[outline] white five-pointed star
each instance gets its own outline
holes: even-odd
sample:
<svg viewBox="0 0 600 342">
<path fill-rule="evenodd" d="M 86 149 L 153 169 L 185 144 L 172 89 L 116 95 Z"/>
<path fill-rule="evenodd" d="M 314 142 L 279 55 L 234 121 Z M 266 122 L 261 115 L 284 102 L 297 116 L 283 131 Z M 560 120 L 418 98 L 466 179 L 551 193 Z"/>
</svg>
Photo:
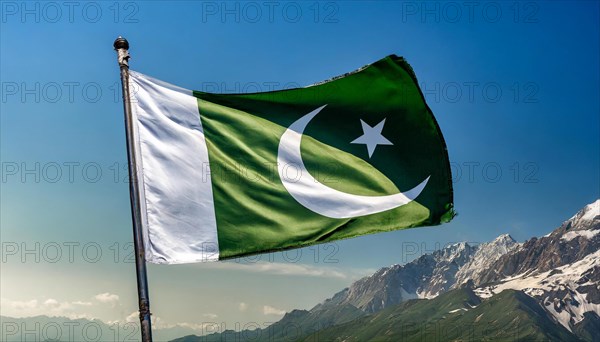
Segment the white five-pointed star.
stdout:
<svg viewBox="0 0 600 342">
<path fill-rule="evenodd" d="M 367 147 L 369 157 L 370 159 L 377 145 L 393 145 L 393 143 L 391 142 L 381 134 L 386 119 L 384 119 L 379 123 L 376 126 L 372 127 L 366 123 L 362 119 L 360 120 L 362 127 L 363 131 L 363 135 L 352 141 L 351 143 L 356 144 L 365 144 Z"/>
</svg>

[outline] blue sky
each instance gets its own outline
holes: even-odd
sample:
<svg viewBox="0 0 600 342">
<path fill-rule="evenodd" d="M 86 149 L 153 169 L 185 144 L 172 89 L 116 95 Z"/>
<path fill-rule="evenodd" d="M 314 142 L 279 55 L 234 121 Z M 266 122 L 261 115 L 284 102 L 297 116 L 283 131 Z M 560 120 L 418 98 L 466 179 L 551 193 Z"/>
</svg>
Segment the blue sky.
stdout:
<svg viewBox="0 0 600 342">
<path fill-rule="evenodd" d="M 136 310 L 134 267 L 127 257 L 131 250 L 131 234 L 122 107 L 119 97 L 119 75 L 112 43 L 119 34 L 130 40 L 131 68 L 189 89 L 222 92 L 261 91 L 308 85 L 358 68 L 390 54 L 402 55 L 412 64 L 427 100 L 444 133 L 453 167 L 457 218 L 448 225 L 361 237 L 333 244 L 265 256 L 260 260 L 206 265 L 148 266 L 153 313 L 166 325 L 214 320 L 228 324 L 273 321 L 292 308 L 308 308 L 378 267 L 404 262 L 455 241 L 485 242 L 507 232 L 519 241 L 545 234 L 600 195 L 599 6 L 597 2 L 335 2 L 239 2 L 151 1 L 147 2 L 1 2 L 0 71 L 2 84 L 0 146 L 2 166 L 0 236 L 2 243 L 1 312 L 6 315 L 61 314 L 123 321 Z"/>
</svg>

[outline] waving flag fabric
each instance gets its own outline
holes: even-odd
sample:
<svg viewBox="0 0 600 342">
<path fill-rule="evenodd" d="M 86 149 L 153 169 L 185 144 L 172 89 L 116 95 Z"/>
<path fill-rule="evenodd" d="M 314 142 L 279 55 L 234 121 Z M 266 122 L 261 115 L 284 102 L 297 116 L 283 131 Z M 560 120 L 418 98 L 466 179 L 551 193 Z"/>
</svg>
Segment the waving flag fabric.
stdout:
<svg viewBox="0 0 600 342">
<path fill-rule="evenodd" d="M 143 228 L 147 261 L 155 263 L 181 263 L 211 261 L 258 253 L 299 247 L 378 232 L 439 224 L 451 220 L 454 215 L 451 176 L 447 151 L 440 129 L 419 88 L 413 70 L 402 57 L 390 56 L 351 73 L 309 87 L 279 91 L 244 94 L 215 94 L 182 89 L 133 71 L 130 75 L 136 146 L 142 202 Z"/>
</svg>

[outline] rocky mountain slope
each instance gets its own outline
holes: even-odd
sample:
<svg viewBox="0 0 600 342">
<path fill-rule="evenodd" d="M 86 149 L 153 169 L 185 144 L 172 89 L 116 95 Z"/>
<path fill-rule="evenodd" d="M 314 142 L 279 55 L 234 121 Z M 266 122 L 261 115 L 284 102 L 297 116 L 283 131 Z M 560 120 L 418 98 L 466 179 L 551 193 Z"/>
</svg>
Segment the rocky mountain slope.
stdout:
<svg viewBox="0 0 600 342">
<path fill-rule="evenodd" d="M 488 340 L 503 341 L 581 341 L 578 337 L 570 333 L 563 327 L 554 323 L 551 316 L 541 308 L 535 300 L 519 291 L 508 290 L 491 298 L 482 300 L 467 288 L 452 290 L 430 300 L 415 300 L 391 307 L 373 315 L 340 325 L 333 326 L 319 331 L 301 340 L 306 341 L 416 341 L 483 341 Z"/>
<path fill-rule="evenodd" d="M 476 285 L 498 281 L 510 276 L 521 274 L 530 274 L 543 272 L 575 262 L 600 249 L 600 199 L 595 202 L 589 204 L 551 233 L 541 238 L 533 238 L 527 241 L 519 248 L 498 258 L 491 267 L 477 277 L 473 279 Z"/>
<path fill-rule="evenodd" d="M 567 330 L 585 335 L 586 327 L 597 326 L 600 322 L 600 199 L 584 208 L 551 233 L 539 239 L 533 238 L 526 242 L 520 247 L 500 257 L 487 272 L 474 279 L 474 285 L 481 285 L 475 291 L 482 297 L 489 297 L 508 289 L 520 290 L 534 298 Z M 595 334 L 599 341 L 600 334 Z"/>
<path fill-rule="evenodd" d="M 517 243 L 510 235 L 505 234 L 500 236 L 491 242 L 481 244 L 477 249 L 471 260 L 457 271 L 455 276 L 456 280 L 452 287 L 455 288 L 465 283 L 471 279 L 480 279 L 489 269 L 493 268 L 493 265 L 503 256 L 521 246 L 521 244 Z"/>
<path fill-rule="evenodd" d="M 390 306 L 395 305 L 410 299 L 423 298 L 432 298 L 452 288 L 456 288 L 468 280 L 478 276 L 483 273 L 503 255 L 513 250 L 520 245 L 508 234 L 500 236 L 493 241 L 476 246 L 472 246 L 464 242 L 451 245 L 430 254 L 425 254 L 413 261 L 404 265 L 395 265 L 381 269 L 372 275 L 359 280 L 313 309 L 314 310 L 320 307 L 343 304 L 350 304 L 367 313 L 374 313 Z"/>
</svg>

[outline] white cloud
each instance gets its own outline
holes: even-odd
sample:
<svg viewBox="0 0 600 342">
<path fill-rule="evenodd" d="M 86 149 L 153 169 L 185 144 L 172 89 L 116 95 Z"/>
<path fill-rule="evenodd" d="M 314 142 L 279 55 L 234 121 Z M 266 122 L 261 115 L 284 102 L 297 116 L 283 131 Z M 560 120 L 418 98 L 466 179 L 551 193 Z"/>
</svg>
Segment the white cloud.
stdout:
<svg viewBox="0 0 600 342">
<path fill-rule="evenodd" d="M 49 311 L 50 315 L 65 316 L 71 316 L 75 315 L 74 311 L 74 307 L 72 303 L 68 302 L 60 302 L 54 299 L 50 298 L 43 303 L 42 309 Z"/>
<path fill-rule="evenodd" d="M 86 306 L 92 306 L 92 303 L 88 301 L 87 302 L 81 301 L 76 301 L 72 302 L 73 305 Z"/>
<path fill-rule="evenodd" d="M 106 293 L 101 293 L 93 297 L 97 300 L 102 303 L 109 304 L 115 307 L 119 300 L 119 296 L 118 295 L 105 292 Z"/>
<path fill-rule="evenodd" d="M 211 313 L 206 313 L 202 315 L 204 316 L 202 317 L 205 317 L 211 319 L 215 319 L 219 316 L 217 314 Z"/>
<path fill-rule="evenodd" d="M 154 315 L 152 315 L 151 318 L 152 328 L 156 330 L 157 329 L 164 329 L 169 328 L 174 326 L 175 325 L 170 325 L 164 322 L 163 319 L 158 316 Z"/>
<path fill-rule="evenodd" d="M 90 318 L 90 315 L 81 312 L 77 312 L 75 305 L 76 302 L 60 301 L 53 298 L 49 298 L 42 301 L 35 299 L 24 301 L 12 300 L 5 298 L 0 298 L 0 311 L 5 315 L 18 318 L 29 317 L 41 315 L 51 316 L 61 316 L 73 319 L 80 318 Z"/>
<path fill-rule="evenodd" d="M 6 298 L 1 298 L 0 301 L 0 307 L 4 308 L 3 312 L 6 308 L 17 310 L 24 310 L 33 309 L 37 308 L 38 304 L 38 301 L 34 299 L 33 300 L 25 301 L 16 301 L 10 300 Z"/>
<path fill-rule="evenodd" d="M 139 321 L 139 312 L 137 311 L 135 311 L 133 312 L 125 318 L 125 321 L 129 323 L 134 323 Z"/>
<path fill-rule="evenodd" d="M 212 328 L 214 327 L 214 323 L 209 322 L 203 323 L 197 324 L 199 323 L 190 323 L 184 322 L 182 323 L 176 323 L 175 326 L 183 327 L 192 329 L 202 333 L 204 333 L 205 329 L 208 328 Z"/>
<path fill-rule="evenodd" d="M 243 312 L 247 310 L 248 307 L 246 303 L 242 302 L 240 302 L 239 305 L 239 311 Z"/>
<path fill-rule="evenodd" d="M 173 324 L 169 323 L 165 323 L 160 317 L 152 316 L 152 330 L 159 330 L 175 328 L 179 327 L 180 328 L 186 328 L 194 330 L 199 334 L 204 334 L 207 328 L 214 328 L 214 323 L 209 322 L 201 323 L 195 323 L 181 322 Z"/>
<path fill-rule="evenodd" d="M 206 267 L 214 269 L 229 270 L 264 273 L 276 275 L 299 276 L 305 276 L 327 278 L 333 278 L 353 280 L 370 274 L 374 271 L 371 269 L 355 269 L 347 268 L 341 269 L 337 268 L 294 263 L 266 262 L 262 261 L 251 263 L 242 263 L 234 261 L 228 261 L 230 262 L 210 263 L 201 264 L 201 267 Z"/>
<path fill-rule="evenodd" d="M 264 315 L 283 315 L 287 312 L 284 310 L 278 309 L 274 307 L 268 305 L 264 305 L 266 306 L 263 306 L 263 311 Z"/>
<path fill-rule="evenodd" d="M 59 306 L 59 302 L 57 300 L 50 298 L 51 299 L 47 299 L 44 303 L 44 305 L 51 306 L 55 306 L 53 307 Z"/>
</svg>

